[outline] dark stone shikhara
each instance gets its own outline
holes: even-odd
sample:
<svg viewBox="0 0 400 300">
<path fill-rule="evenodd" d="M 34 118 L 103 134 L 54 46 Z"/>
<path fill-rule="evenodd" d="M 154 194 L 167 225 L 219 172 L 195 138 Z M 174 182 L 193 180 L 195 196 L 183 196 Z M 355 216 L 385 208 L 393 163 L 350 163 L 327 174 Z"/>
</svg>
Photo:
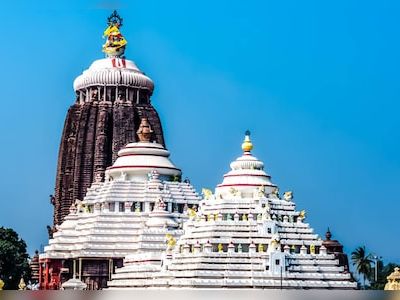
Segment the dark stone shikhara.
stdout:
<svg viewBox="0 0 400 300">
<path fill-rule="evenodd" d="M 142 116 L 147 118 L 153 130 L 153 139 L 164 146 L 162 126 L 157 112 L 150 102 L 151 91 L 138 88 L 108 86 L 92 87 L 85 92 L 89 94 L 82 102 L 79 92 L 76 102 L 69 108 L 65 122 L 60 144 L 54 197 L 51 201 L 54 205 L 54 225 L 61 224 L 64 218 L 69 212 L 70 205 L 77 199 L 82 200 L 88 188 L 95 179 L 103 178 L 106 168 L 114 162 L 120 149 L 129 142 L 137 142 L 137 132 Z"/>
</svg>

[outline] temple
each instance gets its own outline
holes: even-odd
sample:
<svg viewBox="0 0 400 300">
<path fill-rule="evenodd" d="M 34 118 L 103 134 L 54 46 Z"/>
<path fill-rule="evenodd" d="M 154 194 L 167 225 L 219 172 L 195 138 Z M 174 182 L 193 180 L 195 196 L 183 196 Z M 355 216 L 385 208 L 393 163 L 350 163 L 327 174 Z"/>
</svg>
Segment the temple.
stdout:
<svg viewBox="0 0 400 300">
<path fill-rule="evenodd" d="M 387 277 L 387 282 L 385 285 L 384 290 L 396 291 L 400 291 L 400 269 L 399 267 L 395 267 L 393 272 Z"/>
<path fill-rule="evenodd" d="M 190 183 L 181 181 L 181 170 L 170 161 L 168 152 L 163 145 L 152 140 L 153 131 L 146 118 L 142 118 L 140 127 L 137 132 L 138 141 L 128 144 L 119 151 L 115 163 L 106 170 L 104 180 L 98 177 L 88 190 L 82 201 L 78 200 L 70 206 L 69 213 L 53 235 L 40 257 L 40 289 L 59 289 L 64 282 L 72 278 L 83 281 L 89 289 L 98 289 L 106 287 L 111 275 L 117 267 L 121 267 L 123 258 L 134 253 L 165 249 L 165 235 L 169 233 L 174 240 L 182 234 L 182 224 L 187 218 L 187 210 L 197 207 L 200 197 Z M 149 234 L 151 238 L 144 238 Z"/>
<path fill-rule="evenodd" d="M 153 81 L 140 70 L 134 62 L 125 58 L 124 53 L 127 43 L 120 31 L 122 20 L 115 11 L 108 19 L 107 28 L 104 33 L 106 40 L 102 50 L 107 57 L 94 61 L 89 68 L 76 78 L 73 85 L 76 95 L 75 103 L 69 108 L 66 118 L 60 144 L 54 196 L 51 196 L 51 202 L 54 206 L 54 225 L 61 224 L 76 199 L 82 200 L 88 188 L 96 178 L 103 178 L 106 168 L 112 164 L 117 157 L 117 152 L 129 142 L 137 141 L 136 131 L 138 130 L 141 118 L 146 117 L 153 130 L 153 139 L 165 147 L 162 128 L 158 114 L 150 102 L 154 87 Z M 49 237 L 55 231 L 55 227 L 49 226 Z"/>
<path fill-rule="evenodd" d="M 189 219 L 183 226 L 184 233 L 177 242 L 168 246 L 163 254 L 158 253 L 157 259 L 161 257 L 161 261 L 151 261 L 138 254 L 133 253 L 124 260 L 124 267 L 117 269 L 108 285 L 111 289 L 134 288 L 214 288 L 309 289 L 357 289 L 357 283 L 352 281 L 350 273 L 342 266 L 334 254 L 329 254 L 321 239 L 305 221 L 306 212 L 296 210 L 292 192 L 285 192 L 281 198 L 277 186 L 271 182 L 271 177 L 264 170 L 264 164 L 250 153 L 253 147 L 248 131 L 242 146 L 243 154 L 230 164 L 231 170 L 225 174 L 222 183 L 217 186 L 214 193 L 208 190 L 204 191 L 205 198 L 201 201 L 197 211 L 192 209 L 188 211 Z"/>
<path fill-rule="evenodd" d="M 332 239 L 332 234 L 329 228 L 328 228 L 326 233 L 325 236 L 325 240 L 323 240 L 322 245 L 327 249 L 327 253 L 330 254 L 334 254 L 337 259 L 338 259 L 340 267 L 341 266 L 343 266 L 345 271 L 347 272 L 351 271 L 349 269 L 349 265 L 348 258 L 347 254 L 344 252 L 343 245 L 337 240 Z"/>
<path fill-rule="evenodd" d="M 182 181 L 182 172 L 170 159 L 170 154 L 165 146 L 161 124 L 157 113 L 149 101 L 155 85 L 132 61 L 125 59 L 124 54 L 127 42 L 120 31 L 122 20 L 115 11 L 108 19 L 103 48 L 106 58 L 97 60 L 74 81 L 76 101 L 68 111 L 60 146 L 55 195 L 50 199 L 54 205 L 54 226 L 49 228 L 50 238 L 42 253 L 31 262 L 41 289 L 91 289 L 182 288 L 339 289 L 355 289 L 357 285 L 348 271 L 348 261 L 342 245 L 336 240 L 332 240 L 329 229 L 325 241 L 320 238 L 306 221 L 306 212 L 297 210 L 290 191 L 280 196 L 278 187 L 264 169 L 264 163 L 254 156 L 250 132 L 246 132 L 242 147 L 243 154 L 230 164 L 230 169 L 213 191 L 203 188 L 201 197 L 188 180 Z"/>
</svg>

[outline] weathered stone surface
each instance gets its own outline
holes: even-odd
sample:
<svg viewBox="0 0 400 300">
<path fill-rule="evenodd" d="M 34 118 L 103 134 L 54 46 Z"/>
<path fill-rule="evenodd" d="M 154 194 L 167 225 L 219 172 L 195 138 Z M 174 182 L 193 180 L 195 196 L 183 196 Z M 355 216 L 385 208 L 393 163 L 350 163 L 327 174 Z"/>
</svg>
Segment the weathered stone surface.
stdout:
<svg viewBox="0 0 400 300">
<path fill-rule="evenodd" d="M 77 199 L 82 200 L 90 184 L 97 178 L 103 178 L 105 169 L 112 164 L 117 157 L 117 152 L 126 144 L 137 140 L 136 132 L 140 124 L 141 117 L 147 117 L 150 124 L 154 131 L 154 140 L 164 145 L 164 141 L 161 123 L 157 112 L 151 104 L 149 95 L 140 94 L 142 98 L 128 97 L 132 99 L 125 99 L 125 94 L 121 94 L 116 101 L 114 92 L 105 98 L 101 97 L 101 102 L 93 96 L 83 102 L 78 101 L 68 109 L 60 144 L 54 198 L 54 225 L 61 224 L 64 218 L 68 214 L 71 204 Z M 135 95 L 136 91 L 131 91 L 129 95 Z"/>
</svg>

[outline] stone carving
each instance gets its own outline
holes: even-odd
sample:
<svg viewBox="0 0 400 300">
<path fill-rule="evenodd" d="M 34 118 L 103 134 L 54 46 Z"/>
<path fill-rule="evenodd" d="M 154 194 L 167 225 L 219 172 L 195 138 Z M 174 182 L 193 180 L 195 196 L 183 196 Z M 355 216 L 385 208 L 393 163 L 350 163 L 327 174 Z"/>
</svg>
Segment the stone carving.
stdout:
<svg viewBox="0 0 400 300">
<path fill-rule="evenodd" d="M 19 290 L 26 290 L 26 284 L 23 278 L 21 278 L 18 286 Z"/>
<path fill-rule="evenodd" d="M 293 192 L 291 191 L 286 191 L 283 196 L 284 200 L 289 201 L 291 201 L 293 198 Z"/>
<path fill-rule="evenodd" d="M 76 103 L 69 108 L 65 122 L 59 150 L 54 199 L 54 224 L 61 224 L 64 218 L 69 212 L 69 208 L 76 198 L 83 199 L 87 189 L 97 176 L 104 176 L 105 169 L 114 162 L 120 149 L 129 142 L 133 142 L 137 140 L 135 133 L 139 128 L 142 117 L 147 119 L 152 128 L 154 140 L 164 146 L 164 141 L 161 123 L 158 114 L 150 102 L 138 104 L 129 101 L 117 106 L 111 102 L 97 105 L 92 102 Z"/>
<path fill-rule="evenodd" d="M 147 118 L 145 118 L 145 117 L 141 119 L 141 122 L 137 131 L 137 134 L 140 142 L 150 142 L 152 137 L 153 132 Z"/>
<path fill-rule="evenodd" d="M 258 190 L 258 196 L 260 197 L 264 197 L 265 195 L 265 186 L 263 185 L 259 187 Z"/>
<path fill-rule="evenodd" d="M 175 246 L 176 244 L 176 240 L 173 236 L 172 234 L 168 234 L 166 235 L 167 243 L 167 248 L 168 250 L 172 250 Z"/>
<path fill-rule="evenodd" d="M 231 187 L 229 191 L 230 191 L 230 193 L 234 196 L 238 196 L 238 192 L 240 192 L 235 188 Z"/>
<path fill-rule="evenodd" d="M 394 270 L 394 272 L 390 274 L 387 278 L 388 282 L 386 284 L 384 289 L 387 290 L 393 290 L 400 291 L 400 269 L 399 267 L 395 267 Z"/>
<path fill-rule="evenodd" d="M 305 219 L 306 215 L 306 211 L 305 210 L 301 210 L 303 211 L 300 211 L 299 216 L 299 218 L 304 219 Z"/>
<path fill-rule="evenodd" d="M 212 198 L 213 194 L 211 190 L 210 189 L 202 188 L 202 193 L 205 199 L 208 200 Z"/>
<path fill-rule="evenodd" d="M 275 187 L 270 195 L 271 198 L 279 199 L 279 188 L 277 187 Z"/>
</svg>

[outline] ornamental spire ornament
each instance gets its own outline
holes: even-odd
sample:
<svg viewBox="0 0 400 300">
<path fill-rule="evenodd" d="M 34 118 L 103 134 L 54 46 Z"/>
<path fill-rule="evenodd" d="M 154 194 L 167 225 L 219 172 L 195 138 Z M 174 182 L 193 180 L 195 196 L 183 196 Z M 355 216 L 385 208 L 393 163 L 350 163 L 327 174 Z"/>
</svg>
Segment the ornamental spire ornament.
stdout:
<svg viewBox="0 0 400 300">
<path fill-rule="evenodd" d="M 249 152 L 253 149 L 253 145 L 250 139 L 250 132 L 248 129 L 245 133 L 245 138 L 243 143 L 242 144 L 242 150 L 245 152 Z"/>
<path fill-rule="evenodd" d="M 102 36 L 108 39 L 103 46 L 103 52 L 109 57 L 122 57 L 125 51 L 127 41 L 121 33 L 119 29 L 122 27 L 122 23 L 123 19 L 119 15 L 115 9 L 114 12 L 107 18 L 107 22 L 108 26 L 104 32 Z"/>
</svg>

